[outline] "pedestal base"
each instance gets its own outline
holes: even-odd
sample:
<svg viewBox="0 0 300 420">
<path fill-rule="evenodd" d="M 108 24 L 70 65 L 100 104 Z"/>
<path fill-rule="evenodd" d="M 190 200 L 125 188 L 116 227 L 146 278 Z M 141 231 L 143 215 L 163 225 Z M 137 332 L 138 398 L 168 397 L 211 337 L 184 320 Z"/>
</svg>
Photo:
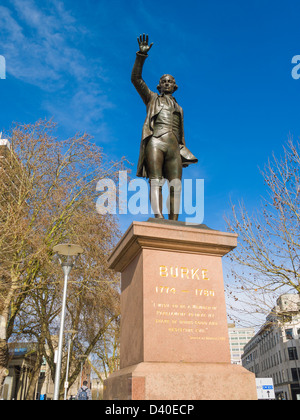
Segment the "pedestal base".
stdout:
<svg viewBox="0 0 300 420">
<path fill-rule="evenodd" d="M 110 268 L 121 273 L 121 323 L 120 346 L 120 371 L 111 375 L 104 383 L 104 399 L 117 400 L 235 400 L 257 399 L 255 375 L 240 366 L 231 364 L 222 267 L 222 257 L 237 246 L 237 235 L 212 230 L 204 226 L 190 226 L 180 222 L 155 222 L 133 222 L 110 256 L 109 261 Z"/>
<path fill-rule="evenodd" d="M 104 399 L 107 400 L 257 400 L 257 394 L 254 374 L 248 371 L 241 366 L 224 363 L 149 363 L 146 362 L 125 368 L 111 375 L 104 383 Z"/>
</svg>

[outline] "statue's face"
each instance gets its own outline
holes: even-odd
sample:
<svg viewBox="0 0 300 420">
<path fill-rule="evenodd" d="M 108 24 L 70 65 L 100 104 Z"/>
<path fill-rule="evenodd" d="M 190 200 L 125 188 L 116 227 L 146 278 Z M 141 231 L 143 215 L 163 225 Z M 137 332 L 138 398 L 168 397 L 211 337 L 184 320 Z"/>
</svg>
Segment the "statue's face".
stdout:
<svg viewBox="0 0 300 420">
<path fill-rule="evenodd" d="M 177 90 L 177 86 L 174 77 L 170 75 L 165 75 L 161 77 L 159 84 L 159 89 L 160 93 L 162 93 L 171 94 Z"/>
</svg>

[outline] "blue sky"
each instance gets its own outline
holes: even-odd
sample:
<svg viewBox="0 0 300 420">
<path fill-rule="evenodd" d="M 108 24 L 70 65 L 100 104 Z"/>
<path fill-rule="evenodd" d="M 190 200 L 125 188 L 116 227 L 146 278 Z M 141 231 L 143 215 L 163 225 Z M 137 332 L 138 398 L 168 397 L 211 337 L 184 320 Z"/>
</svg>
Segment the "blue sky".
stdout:
<svg viewBox="0 0 300 420">
<path fill-rule="evenodd" d="M 185 170 L 185 177 L 205 179 L 205 223 L 211 228 L 225 230 L 224 214 L 230 212 L 230 198 L 235 202 L 242 199 L 250 209 L 257 205 L 265 187 L 259 171 L 273 152 L 279 155 L 290 133 L 297 140 L 300 134 L 300 81 L 292 78 L 292 57 L 300 53 L 300 34 L 299 25 L 300 5 L 298 1 L 258 0 L 162 1 L 126 0 L 43 0 L 2 0 L 0 6 L 0 54 L 6 58 L 6 79 L 1 81 L 0 131 L 8 132 L 13 122 L 33 123 L 40 118 L 53 118 L 59 125 L 57 135 L 61 138 L 68 137 L 79 131 L 87 131 L 113 160 L 126 156 L 133 165 L 132 170 L 135 175 L 142 126 L 145 116 L 145 107 L 130 81 L 130 74 L 138 47 L 137 36 L 141 33 L 149 33 L 150 41 L 155 42 L 144 67 L 144 78 L 154 92 L 160 76 L 165 73 L 173 74 L 179 87 L 175 97 L 184 110 L 186 144 L 199 159 L 199 163 Z M 124 230 L 133 219 L 146 220 L 147 216 L 122 216 L 121 225 Z"/>
</svg>

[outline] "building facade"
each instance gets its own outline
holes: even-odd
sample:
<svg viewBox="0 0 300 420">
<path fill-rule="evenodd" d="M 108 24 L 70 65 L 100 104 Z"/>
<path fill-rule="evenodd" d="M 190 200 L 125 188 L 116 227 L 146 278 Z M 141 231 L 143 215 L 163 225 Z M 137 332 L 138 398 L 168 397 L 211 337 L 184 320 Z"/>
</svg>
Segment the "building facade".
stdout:
<svg viewBox="0 0 300 420">
<path fill-rule="evenodd" d="M 31 377 L 34 367 L 36 359 L 36 343 L 11 343 L 9 346 L 10 361 L 8 367 L 8 375 L 5 379 L 3 386 L 0 389 L 0 400 L 24 400 L 26 399 Z M 34 399 L 39 400 L 52 400 L 54 393 L 54 384 L 49 366 L 44 358 L 42 365 L 41 365 L 39 378 L 35 386 Z M 91 367 L 89 363 L 83 360 L 81 364 L 81 369 L 80 374 L 74 383 L 68 390 L 67 399 L 73 399 L 76 397 L 78 390 L 83 383 L 83 381 L 87 381 L 90 388 L 91 386 Z"/>
<path fill-rule="evenodd" d="M 245 347 L 244 353 L 242 357 L 242 365 L 247 369 L 255 373 L 257 378 L 272 378 L 274 383 L 275 395 L 277 399 L 292 400 L 300 400 L 300 296 L 297 294 L 284 294 L 278 298 L 276 305 L 266 319 L 265 323 Z"/>
<path fill-rule="evenodd" d="M 228 330 L 230 347 L 231 359 L 231 364 L 237 364 L 242 365 L 242 355 L 244 352 L 244 347 L 252 338 L 255 334 L 254 328 L 246 328 L 236 327 L 234 323 L 228 325 Z"/>
</svg>

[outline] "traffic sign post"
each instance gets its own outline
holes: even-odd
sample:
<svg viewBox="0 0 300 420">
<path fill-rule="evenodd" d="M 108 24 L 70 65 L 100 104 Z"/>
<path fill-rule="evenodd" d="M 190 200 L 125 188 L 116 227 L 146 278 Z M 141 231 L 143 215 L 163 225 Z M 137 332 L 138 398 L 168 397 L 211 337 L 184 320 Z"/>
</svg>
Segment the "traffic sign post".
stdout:
<svg viewBox="0 0 300 420">
<path fill-rule="evenodd" d="M 274 388 L 273 379 L 271 378 L 256 378 L 256 383 L 258 400 L 271 400 L 275 399 L 275 395 Z"/>
</svg>

